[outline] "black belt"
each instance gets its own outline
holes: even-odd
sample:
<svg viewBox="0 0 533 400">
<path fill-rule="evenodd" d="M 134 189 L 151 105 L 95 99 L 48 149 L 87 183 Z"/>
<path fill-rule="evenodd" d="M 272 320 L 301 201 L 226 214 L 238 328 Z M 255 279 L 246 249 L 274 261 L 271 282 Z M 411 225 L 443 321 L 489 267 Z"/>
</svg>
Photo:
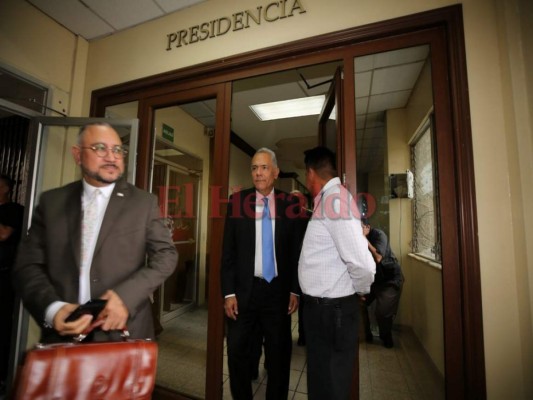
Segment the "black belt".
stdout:
<svg viewBox="0 0 533 400">
<path fill-rule="evenodd" d="M 274 282 L 277 278 L 277 276 L 273 278 L 271 282 L 266 281 L 263 277 L 254 276 L 254 280 L 258 281 L 262 283 L 270 283 Z"/>
<path fill-rule="evenodd" d="M 351 301 L 355 298 L 356 294 L 354 294 L 342 297 L 335 298 L 319 297 L 314 297 L 306 294 L 302 294 L 303 299 L 305 303 L 317 304 L 320 305 L 338 305 L 346 302 Z"/>
</svg>

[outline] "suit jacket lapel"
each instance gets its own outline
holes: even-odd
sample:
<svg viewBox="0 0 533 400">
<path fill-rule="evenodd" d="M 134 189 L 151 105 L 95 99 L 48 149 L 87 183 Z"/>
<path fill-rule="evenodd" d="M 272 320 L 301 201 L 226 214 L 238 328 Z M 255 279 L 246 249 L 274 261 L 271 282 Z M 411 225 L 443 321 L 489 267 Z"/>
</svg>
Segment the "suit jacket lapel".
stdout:
<svg viewBox="0 0 533 400">
<path fill-rule="evenodd" d="M 255 188 L 249 193 L 243 193 L 242 200 L 241 210 L 244 216 L 249 212 L 246 208 L 251 206 L 253 208 L 251 213 L 252 217 L 245 219 L 248 220 L 250 232 L 251 232 L 251 237 L 254 239 L 253 254 L 255 254 L 255 244 L 256 228 L 255 207 L 256 201 L 256 197 Z M 250 195 L 250 202 L 247 202 L 246 199 Z"/>
<path fill-rule="evenodd" d="M 240 240 L 244 240 L 244 246 L 250 250 L 247 254 L 250 263 L 254 266 L 255 254 L 256 226 L 255 211 L 255 205 L 256 199 L 255 188 L 242 190 L 239 194 L 241 203 L 238 207 L 240 215 L 236 217 L 242 220 L 244 231 L 250 233 L 247 237 Z"/>
<path fill-rule="evenodd" d="M 81 201 L 83 190 L 83 186 L 80 180 L 78 185 L 73 186 L 73 190 L 67 194 L 67 204 L 71 205 L 71 208 L 67 211 L 68 227 L 69 230 L 68 234 L 73 240 L 69 241 L 72 247 L 72 252 L 74 256 L 75 263 L 78 269 L 80 268 L 81 246 L 81 224 L 82 218 Z"/>
<path fill-rule="evenodd" d="M 102 244 L 110 233 L 118 217 L 124 209 L 127 198 L 129 197 L 130 191 L 126 182 L 122 179 L 117 182 L 109 200 L 104 216 L 94 251 L 96 255 Z"/>
<path fill-rule="evenodd" d="M 280 193 L 276 190 L 274 191 L 275 199 L 275 227 L 276 225 L 274 236 L 275 234 L 275 248 L 278 249 L 280 245 L 281 247 L 280 238 L 283 227 L 284 221 L 283 214 L 286 212 L 283 208 L 283 203 L 279 195 Z"/>
</svg>

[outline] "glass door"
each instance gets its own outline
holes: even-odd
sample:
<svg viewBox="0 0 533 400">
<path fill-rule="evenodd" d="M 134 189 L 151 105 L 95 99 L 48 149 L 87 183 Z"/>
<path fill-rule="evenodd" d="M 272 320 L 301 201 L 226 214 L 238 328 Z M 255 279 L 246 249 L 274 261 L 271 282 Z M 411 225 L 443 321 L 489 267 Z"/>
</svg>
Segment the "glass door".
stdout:
<svg viewBox="0 0 533 400">
<path fill-rule="evenodd" d="M 157 137 L 156 144 L 152 186 L 152 191 L 159 197 L 161 213 L 166 219 L 168 226 L 179 254 L 179 259 L 176 271 L 165 283 L 161 290 L 160 296 L 156 296 L 157 309 L 163 323 L 187 312 L 193 306 L 199 303 L 197 298 L 198 288 L 196 284 L 198 276 L 199 258 L 199 241 L 200 225 L 198 217 L 202 178 L 202 160 L 196 157 L 185 154 L 163 139 Z"/>
<path fill-rule="evenodd" d="M 441 254 L 440 210 L 438 198 L 438 172 L 435 148 L 435 134 L 432 124 L 434 108 L 432 81 L 431 51 L 429 44 L 410 47 L 354 57 L 356 122 L 357 140 L 353 153 L 356 157 L 357 191 L 367 195 L 359 199 L 360 212 L 369 222 L 373 229 L 379 229 L 387 236 L 391 249 L 400 264 L 405 281 L 402 287 L 396 290 L 385 288 L 383 281 L 377 282 L 372 290 L 377 299 L 362 307 L 363 323 L 367 332 L 360 343 L 359 374 L 361 393 L 372 391 L 393 396 L 408 392 L 412 398 L 445 399 L 445 360 L 442 263 Z M 376 384 L 374 378 L 381 370 L 375 370 L 376 360 L 389 359 L 386 372 L 395 383 L 394 388 Z M 386 348 L 383 338 L 387 333 L 391 333 L 394 349 Z M 386 289 L 388 300 L 382 299 Z M 414 186 L 411 178 L 414 173 Z"/>
<path fill-rule="evenodd" d="M 206 398 L 208 330 L 208 299 L 207 295 L 208 279 L 207 256 L 209 224 L 208 204 L 212 138 L 215 130 L 215 120 L 216 100 L 212 98 L 193 102 L 182 102 L 155 109 L 153 113 L 153 143 L 151 185 L 151 192 L 158 196 L 161 214 L 165 217 L 179 255 L 176 270 L 154 294 L 154 306 L 159 322 L 156 326 L 159 330 L 159 358 L 156 384 L 167 391 L 193 398 Z"/>
</svg>

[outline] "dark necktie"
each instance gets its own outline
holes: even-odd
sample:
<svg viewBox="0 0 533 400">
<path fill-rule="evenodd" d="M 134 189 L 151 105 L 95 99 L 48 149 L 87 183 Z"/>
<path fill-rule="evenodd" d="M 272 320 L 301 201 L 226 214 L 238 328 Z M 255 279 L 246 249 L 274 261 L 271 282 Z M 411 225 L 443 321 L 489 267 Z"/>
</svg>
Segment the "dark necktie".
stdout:
<svg viewBox="0 0 533 400">
<path fill-rule="evenodd" d="M 270 214 L 268 202 L 268 198 L 264 197 L 263 200 L 265 204 L 264 207 L 262 217 L 262 269 L 263 277 L 267 282 L 271 282 L 275 275 L 274 251 L 273 242 L 272 224 Z"/>
</svg>

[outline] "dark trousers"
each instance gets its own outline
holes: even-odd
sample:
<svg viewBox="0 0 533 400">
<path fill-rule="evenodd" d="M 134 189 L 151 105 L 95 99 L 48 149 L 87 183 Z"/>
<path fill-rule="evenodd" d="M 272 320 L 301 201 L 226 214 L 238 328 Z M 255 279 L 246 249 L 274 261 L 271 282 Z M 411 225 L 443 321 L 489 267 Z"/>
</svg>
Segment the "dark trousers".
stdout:
<svg viewBox="0 0 533 400">
<path fill-rule="evenodd" d="M 300 299 L 298 311 L 298 344 L 301 345 L 305 345 L 306 341 L 305 340 L 304 320 L 304 300 Z"/>
<path fill-rule="evenodd" d="M 350 400 L 352 377 L 358 339 L 359 300 L 355 294 L 335 304 L 333 303 L 321 304 L 304 296 L 305 307 L 304 322 L 307 350 L 307 372 L 308 400 Z"/>
<path fill-rule="evenodd" d="M 7 378 L 12 336 L 12 332 L 14 319 L 14 306 L 15 294 L 11 286 L 9 274 L 7 270 L 0 270 L 0 319 L 2 326 L 0 329 L 0 381 L 5 382 Z"/>
<path fill-rule="evenodd" d="M 257 323 L 254 334 L 255 338 L 253 339 L 251 359 L 252 359 L 250 368 L 252 369 L 252 379 L 253 379 L 259 376 L 259 372 L 260 358 L 261 358 L 264 341 L 263 334 L 261 326 Z M 265 361 L 265 369 L 267 369 L 266 360 Z"/>
<path fill-rule="evenodd" d="M 393 321 L 398 309 L 401 292 L 401 287 L 386 283 L 372 284 L 371 292 L 366 298 L 363 319 L 365 327 L 365 332 L 367 336 L 372 334 L 370 328 L 370 321 L 368 313 L 368 308 L 375 300 L 376 302 L 375 314 L 379 329 L 379 337 L 384 340 L 392 338 L 392 329 Z"/>
<path fill-rule="evenodd" d="M 253 362 L 259 326 L 264 338 L 265 359 L 268 360 L 268 377 L 266 393 L 266 400 L 287 400 L 290 374 L 290 360 L 292 348 L 290 317 L 287 313 L 288 305 L 288 293 L 283 293 L 280 287 L 280 282 L 276 278 L 270 283 L 255 277 L 251 297 L 246 305 L 238 303 L 239 313 L 236 321 L 226 318 L 227 324 L 227 339 L 228 365 L 230 376 L 230 386 L 233 400 L 249 400 L 253 398 L 251 382 L 253 372 L 250 367 Z"/>
</svg>

